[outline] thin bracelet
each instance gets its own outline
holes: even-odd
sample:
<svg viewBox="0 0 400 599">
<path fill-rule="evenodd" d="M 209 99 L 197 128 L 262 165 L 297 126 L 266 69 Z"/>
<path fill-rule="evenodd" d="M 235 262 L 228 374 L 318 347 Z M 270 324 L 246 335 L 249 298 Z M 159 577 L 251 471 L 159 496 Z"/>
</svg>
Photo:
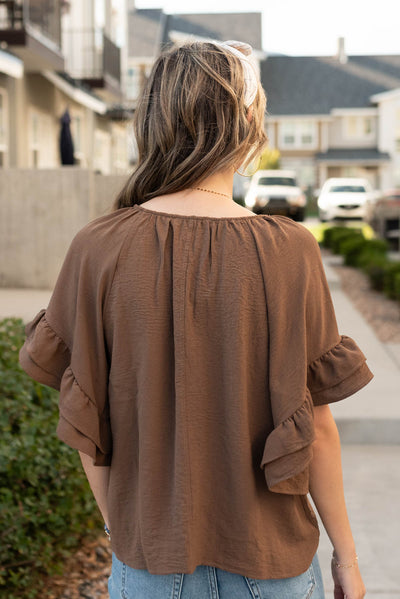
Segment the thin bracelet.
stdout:
<svg viewBox="0 0 400 599">
<path fill-rule="evenodd" d="M 353 567 L 357 564 L 358 560 L 358 556 L 356 553 L 355 560 L 350 564 L 339 564 L 333 554 L 332 559 L 334 561 L 334 565 L 338 568 L 345 568 L 345 569 Z"/>
<path fill-rule="evenodd" d="M 109 541 L 111 541 L 111 534 L 109 529 L 105 523 L 104 525 L 104 531 L 107 536 Z"/>
</svg>

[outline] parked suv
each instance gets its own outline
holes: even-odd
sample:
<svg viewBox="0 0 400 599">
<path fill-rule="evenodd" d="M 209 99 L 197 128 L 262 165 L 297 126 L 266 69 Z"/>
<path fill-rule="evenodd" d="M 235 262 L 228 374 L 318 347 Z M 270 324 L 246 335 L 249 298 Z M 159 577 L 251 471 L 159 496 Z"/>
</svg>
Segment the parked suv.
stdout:
<svg viewBox="0 0 400 599">
<path fill-rule="evenodd" d="M 260 170 L 252 178 L 250 185 L 245 197 L 245 205 L 254 212 L 258 214 L 276 214 L 288 216 L 298 221 L 303 221 L 305 216 L 306 197 L 296 183 L 296 175 L 294 171 L 278 170 Z"/>
<path fill-rule="evenodd" d="M 394 189 L 383 192 L 377 197 L 376 201 L 369 204 L 367 212 L 367 220 L 377 233 L 379 237 L 386 239 L 395 247 L 400 249 L 400 189 Z"/>
<path fill-rule="evenodd" d="M 319 218 L 323 222 L 335 219 L 366 219 L 368 203 L 373 200 L 374 194 L 371 186 L 368 180 L 360 178 L 331 178 L 326 181 L 321 190 L 318 200 L 318 206 Z"/>
</svg>

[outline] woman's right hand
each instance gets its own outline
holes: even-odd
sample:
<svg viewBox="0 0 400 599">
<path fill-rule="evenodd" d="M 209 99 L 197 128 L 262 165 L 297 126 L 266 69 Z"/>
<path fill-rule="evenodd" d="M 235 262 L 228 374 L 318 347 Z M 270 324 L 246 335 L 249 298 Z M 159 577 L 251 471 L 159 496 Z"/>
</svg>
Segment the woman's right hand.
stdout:
<svg viewBox="0 0 400 599">
<path fill-rule="evenodd" d="M 366 589 L 364 584 L 357 564 L 350 568 L 339 568 L 336 566 L 336 562 L 334 558 L 332 558 L 331 567 L 332 575 L 334 583 L 334 599 L 363 599 L 366 593 Z"/>
</svg>

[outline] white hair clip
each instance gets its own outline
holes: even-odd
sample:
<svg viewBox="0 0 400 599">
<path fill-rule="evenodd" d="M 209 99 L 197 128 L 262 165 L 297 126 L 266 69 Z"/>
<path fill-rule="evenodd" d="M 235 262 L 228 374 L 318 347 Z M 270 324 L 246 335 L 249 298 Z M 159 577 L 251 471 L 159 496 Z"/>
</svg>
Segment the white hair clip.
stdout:
<svg viewBox="0 0 400 599">
<path fill-rule="evenodd" d="M 245 105 L 247 109 L 252 105 L 257 94 L 258 88 L 258 76 L 255 67 L 247 57 L 252 54 L 252 47 L 246 43 L 234 40 L 230 40 L 225 42 L 215 42 L 215 44 L 229 51 L 240 59 L 244 71 L 245 89 Z"/>
</svg>

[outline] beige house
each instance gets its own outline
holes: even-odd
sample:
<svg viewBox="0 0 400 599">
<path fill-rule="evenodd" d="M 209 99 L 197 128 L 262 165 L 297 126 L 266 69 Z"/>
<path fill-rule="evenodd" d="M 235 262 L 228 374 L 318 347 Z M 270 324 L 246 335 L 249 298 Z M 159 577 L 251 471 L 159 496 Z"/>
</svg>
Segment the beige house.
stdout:
<svg viewBox="0 0 400 599">
<path fill-rule="evenodd" d="M 118 47 L 101 28 L 85 46 L 94 61 L 88 62 L 86 53 L 85 71 L 75 62 L 77 42 L 74 35 L 75 45 L 68 44 L 71 18 L 80 19 L 81 27 L 90 16 L 95 14 L 101 3 L 90 1 L 83 3 L 73 0 L 69 2 L 36 0 L 25 3 L 22 11 L 22 2 L 8 2 L 0 6 L 0 41 L 6 49 L 0 62 L 0 117 L 3 125 L 0 136 L 0 150 L 1 164 L 5 167 L 30 168 L 54 168 L 61 165 L 59 147 L 60 119 L 67 108 L 70 115 L 74 149 L 75 164 L 107 174 L 125 173 L 129 170 L 128 155 L 128 124 L 132 114 L 114 107 L 124 98 L 121 82 L 121 56 Z M 90 6 L 93 11 L 80 14 L 78 8 Z M 110 0 L 104 0 L 104 15 Z"/>
<path fill-rule="evenodd" d="M 381 142 L 382 103 L 379 98 L 392 90 L 400 87 L 400 56 L 346 56 L 342 39 L 336 57 L 312 57 L 270 56 L 261 64 L 262 82 L 267 94 L 268 102 L 267 131 L 270 141 L 270 146 L 281 151 L 281 167 L 297 171 L 300 184 L 305 187 L 320 187 L 328 177 L 366 177 L 376 189 L 394 185 L 392 164 L 395 159 L 392 146 Z M 387 130 L 395 129 L 395 121 L 393 117 L 385 126 Z"/>
</svg>

